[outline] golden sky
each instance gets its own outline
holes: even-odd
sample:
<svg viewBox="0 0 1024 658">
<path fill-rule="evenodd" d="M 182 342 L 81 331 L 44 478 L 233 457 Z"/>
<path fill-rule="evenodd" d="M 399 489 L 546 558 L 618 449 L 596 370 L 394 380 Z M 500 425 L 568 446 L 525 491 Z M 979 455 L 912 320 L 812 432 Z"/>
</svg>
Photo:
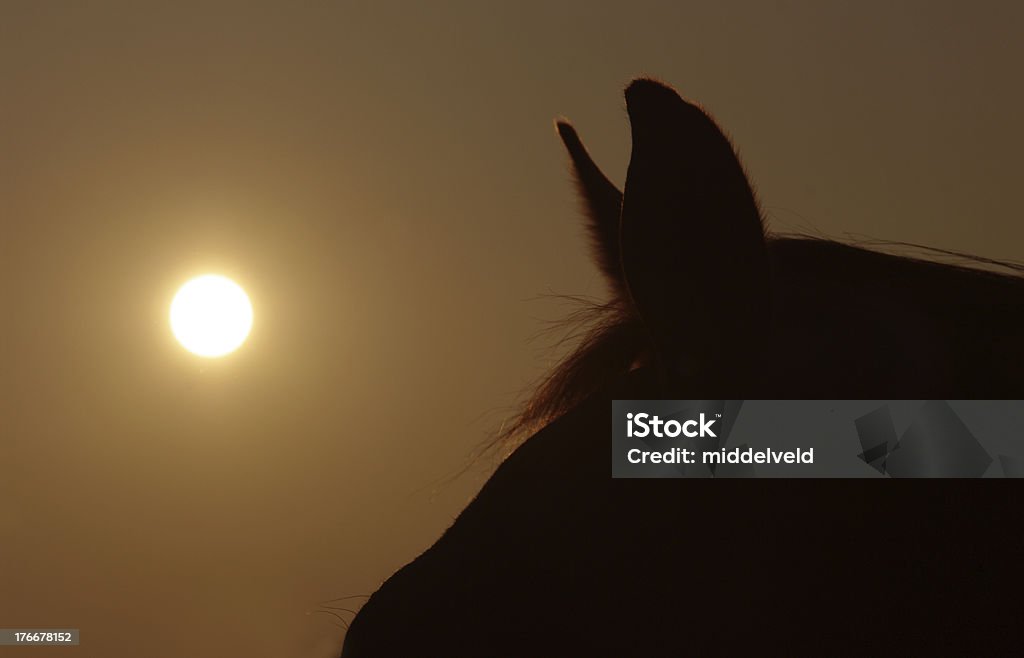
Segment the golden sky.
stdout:
<svg viewBox="0 0 1024 658">
<path fill-rule="evenodd" d="M 620 90 L 636 74 L 657 75 L 707 107 L 734 138 L 775 230 L 906 240 L 999 258 L 1024 260 L 1024 228 L 1018 199 L 1024 150 L 1024 91 L 1019 83 L 1024 9 L 1012 2 L 772 2 L 103 3 L 0 0 L 0 563 L 0 627 L 78 627 L 88 656 L 330 656 L 340 648 L 339 632 L 325 615 L 306 616 L 323 599 L 372 592 L 383 578 L 431 544 L 481 484 L 486 468 L 448 481 L 552 356 L 529 338 L 567 309 L 543 293 L 602 294 L 602 284 L 587 255 L 553 117 L 567 115 L 613 180 L 623 181 L 630 140 Z M 257 317 L 248 343 L 223 361 L 199 360 L 173 342 L 166 311 L 177 286 L 206 270 L 230 276 L 249 292 Z"/>
</svg>

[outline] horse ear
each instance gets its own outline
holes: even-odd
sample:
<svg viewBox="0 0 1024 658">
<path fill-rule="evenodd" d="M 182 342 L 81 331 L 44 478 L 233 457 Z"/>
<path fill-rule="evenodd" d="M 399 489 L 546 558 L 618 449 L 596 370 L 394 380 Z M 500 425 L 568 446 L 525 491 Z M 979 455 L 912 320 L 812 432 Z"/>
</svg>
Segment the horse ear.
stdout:
<svg viewBox="0 0 1024 658">
<path fill-rule="evenodd" d="M 556 122 L 557 130 L 572 160 L 575 181 L 583 203 L 597 264 L 606 277 L 613 291 L 619 292 L 625 289 L 620 261 L 619 236 L 619 225 L 622 200 L 622 193 L 601 171 L 591 158 L 574 129 L 568 122 L 561 120 Z"/>
<path fill-rule="evenodd" d="M 659 361 L 671 382 L 698 384 L 703 397 L 726 397 L 740 394 L 736 387 L 754 373 L 771 317 L 770 272 L 762 222 L 755 197 L 730 143 L 714 121 L 698 107 L 684 101 L 671 88 L 650 80 L 635 80 L 624 93 L 632 128 L 632 155 L 627 175 L 621 222 L 621 256 L 624 275 L 632 302 L 651 335 Z"/>
</svg>

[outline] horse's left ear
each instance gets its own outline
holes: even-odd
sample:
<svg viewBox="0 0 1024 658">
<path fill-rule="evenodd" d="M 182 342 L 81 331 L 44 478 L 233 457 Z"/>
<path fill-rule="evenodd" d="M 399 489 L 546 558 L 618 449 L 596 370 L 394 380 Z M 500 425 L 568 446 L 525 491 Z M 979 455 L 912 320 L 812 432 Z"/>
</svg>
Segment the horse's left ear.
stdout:
<svg viewBox="0 0 1024 658">
<path fill-rule="evenodd" d="M 591 236 L 595 259 L 613 291 L 620 294 L 625 290 L 620 262 L 619 237 L 619 226 L 622 198 L 622 193 L 602 172 L 590 156 L 574 129 L 567 121 L 559 120 L 556 124 L 557 130 L 572 160 L 574 176 L 587 218 L 587 227 Z"/>
<path fill-rule="evenodd" d="M 625 91 L 632 131 L 632 151 L 623 200 L 620 241 L 622 265 L 630 297 L 653 340 L 658 358 L 672 382 L 699 386 L 693 392 L 709 398 L 744 397 L 747 388 L 740 389 L 757 367 L 771 317 L 770 274 L 763 227 L 755 197 L 730 143 L 712 119 L 698 107 L 681 99 L 672 89 L 652 80 L 635 80 Z"/>
</svg>

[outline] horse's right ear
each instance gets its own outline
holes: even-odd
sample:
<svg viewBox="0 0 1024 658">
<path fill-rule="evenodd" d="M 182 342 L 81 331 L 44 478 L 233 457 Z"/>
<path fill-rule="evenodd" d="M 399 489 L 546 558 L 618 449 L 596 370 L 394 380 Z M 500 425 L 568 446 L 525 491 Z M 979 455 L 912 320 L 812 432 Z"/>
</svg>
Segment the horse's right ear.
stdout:
<svg viewBox="0 0 1024 658">
<path fill-rule="evenodd" d="M 621 215 L 620 247 L 623 271 L 632 303 L 651 335 L 659 360 L 671 382 L 679 384 L 700 383 L 702 395 L 713 398 L 746 397 L 738 391 L 756 373 L 771 320 L 771 291 L 767 249 L 759 208 L 741 165 L 728 139 L 704 110 L 683 100 L 674 90 L 653 80 L 639 79 L 625 90 L 633 143 Z"/>
<path fill-rule="evenodd" d="M 575 180 L 586 212 L 597 264 L 605 275 L 612 290 L 618 295 L 624 291 L 623 275 L 620 262 L 619 229 L 622 193 L 601 171 L 586 150 L 573 127 L 567 121 L 559 120 L 556 125 L 559 134 L 572 160 Z"/>
</svg>

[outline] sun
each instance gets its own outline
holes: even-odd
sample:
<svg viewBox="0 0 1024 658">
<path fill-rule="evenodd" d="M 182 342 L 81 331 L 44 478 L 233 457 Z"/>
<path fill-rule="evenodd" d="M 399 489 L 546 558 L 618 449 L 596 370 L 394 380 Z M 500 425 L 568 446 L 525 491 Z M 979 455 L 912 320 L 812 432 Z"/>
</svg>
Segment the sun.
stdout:
<svg viewBox="0 0 1024 658">
<path fill-rule="evenodd" d="M 253 311 L 248 296 L 240 286 L 228 278 L 213 273 L 190 279 L 177 292 L 170 306 L 170 323 L 173 334 L 186 350 L 198 356 L 212 358 L 224 356 L 234 351 L 245 341 L 251 330 L 253 319 Z"/>
</svg>

